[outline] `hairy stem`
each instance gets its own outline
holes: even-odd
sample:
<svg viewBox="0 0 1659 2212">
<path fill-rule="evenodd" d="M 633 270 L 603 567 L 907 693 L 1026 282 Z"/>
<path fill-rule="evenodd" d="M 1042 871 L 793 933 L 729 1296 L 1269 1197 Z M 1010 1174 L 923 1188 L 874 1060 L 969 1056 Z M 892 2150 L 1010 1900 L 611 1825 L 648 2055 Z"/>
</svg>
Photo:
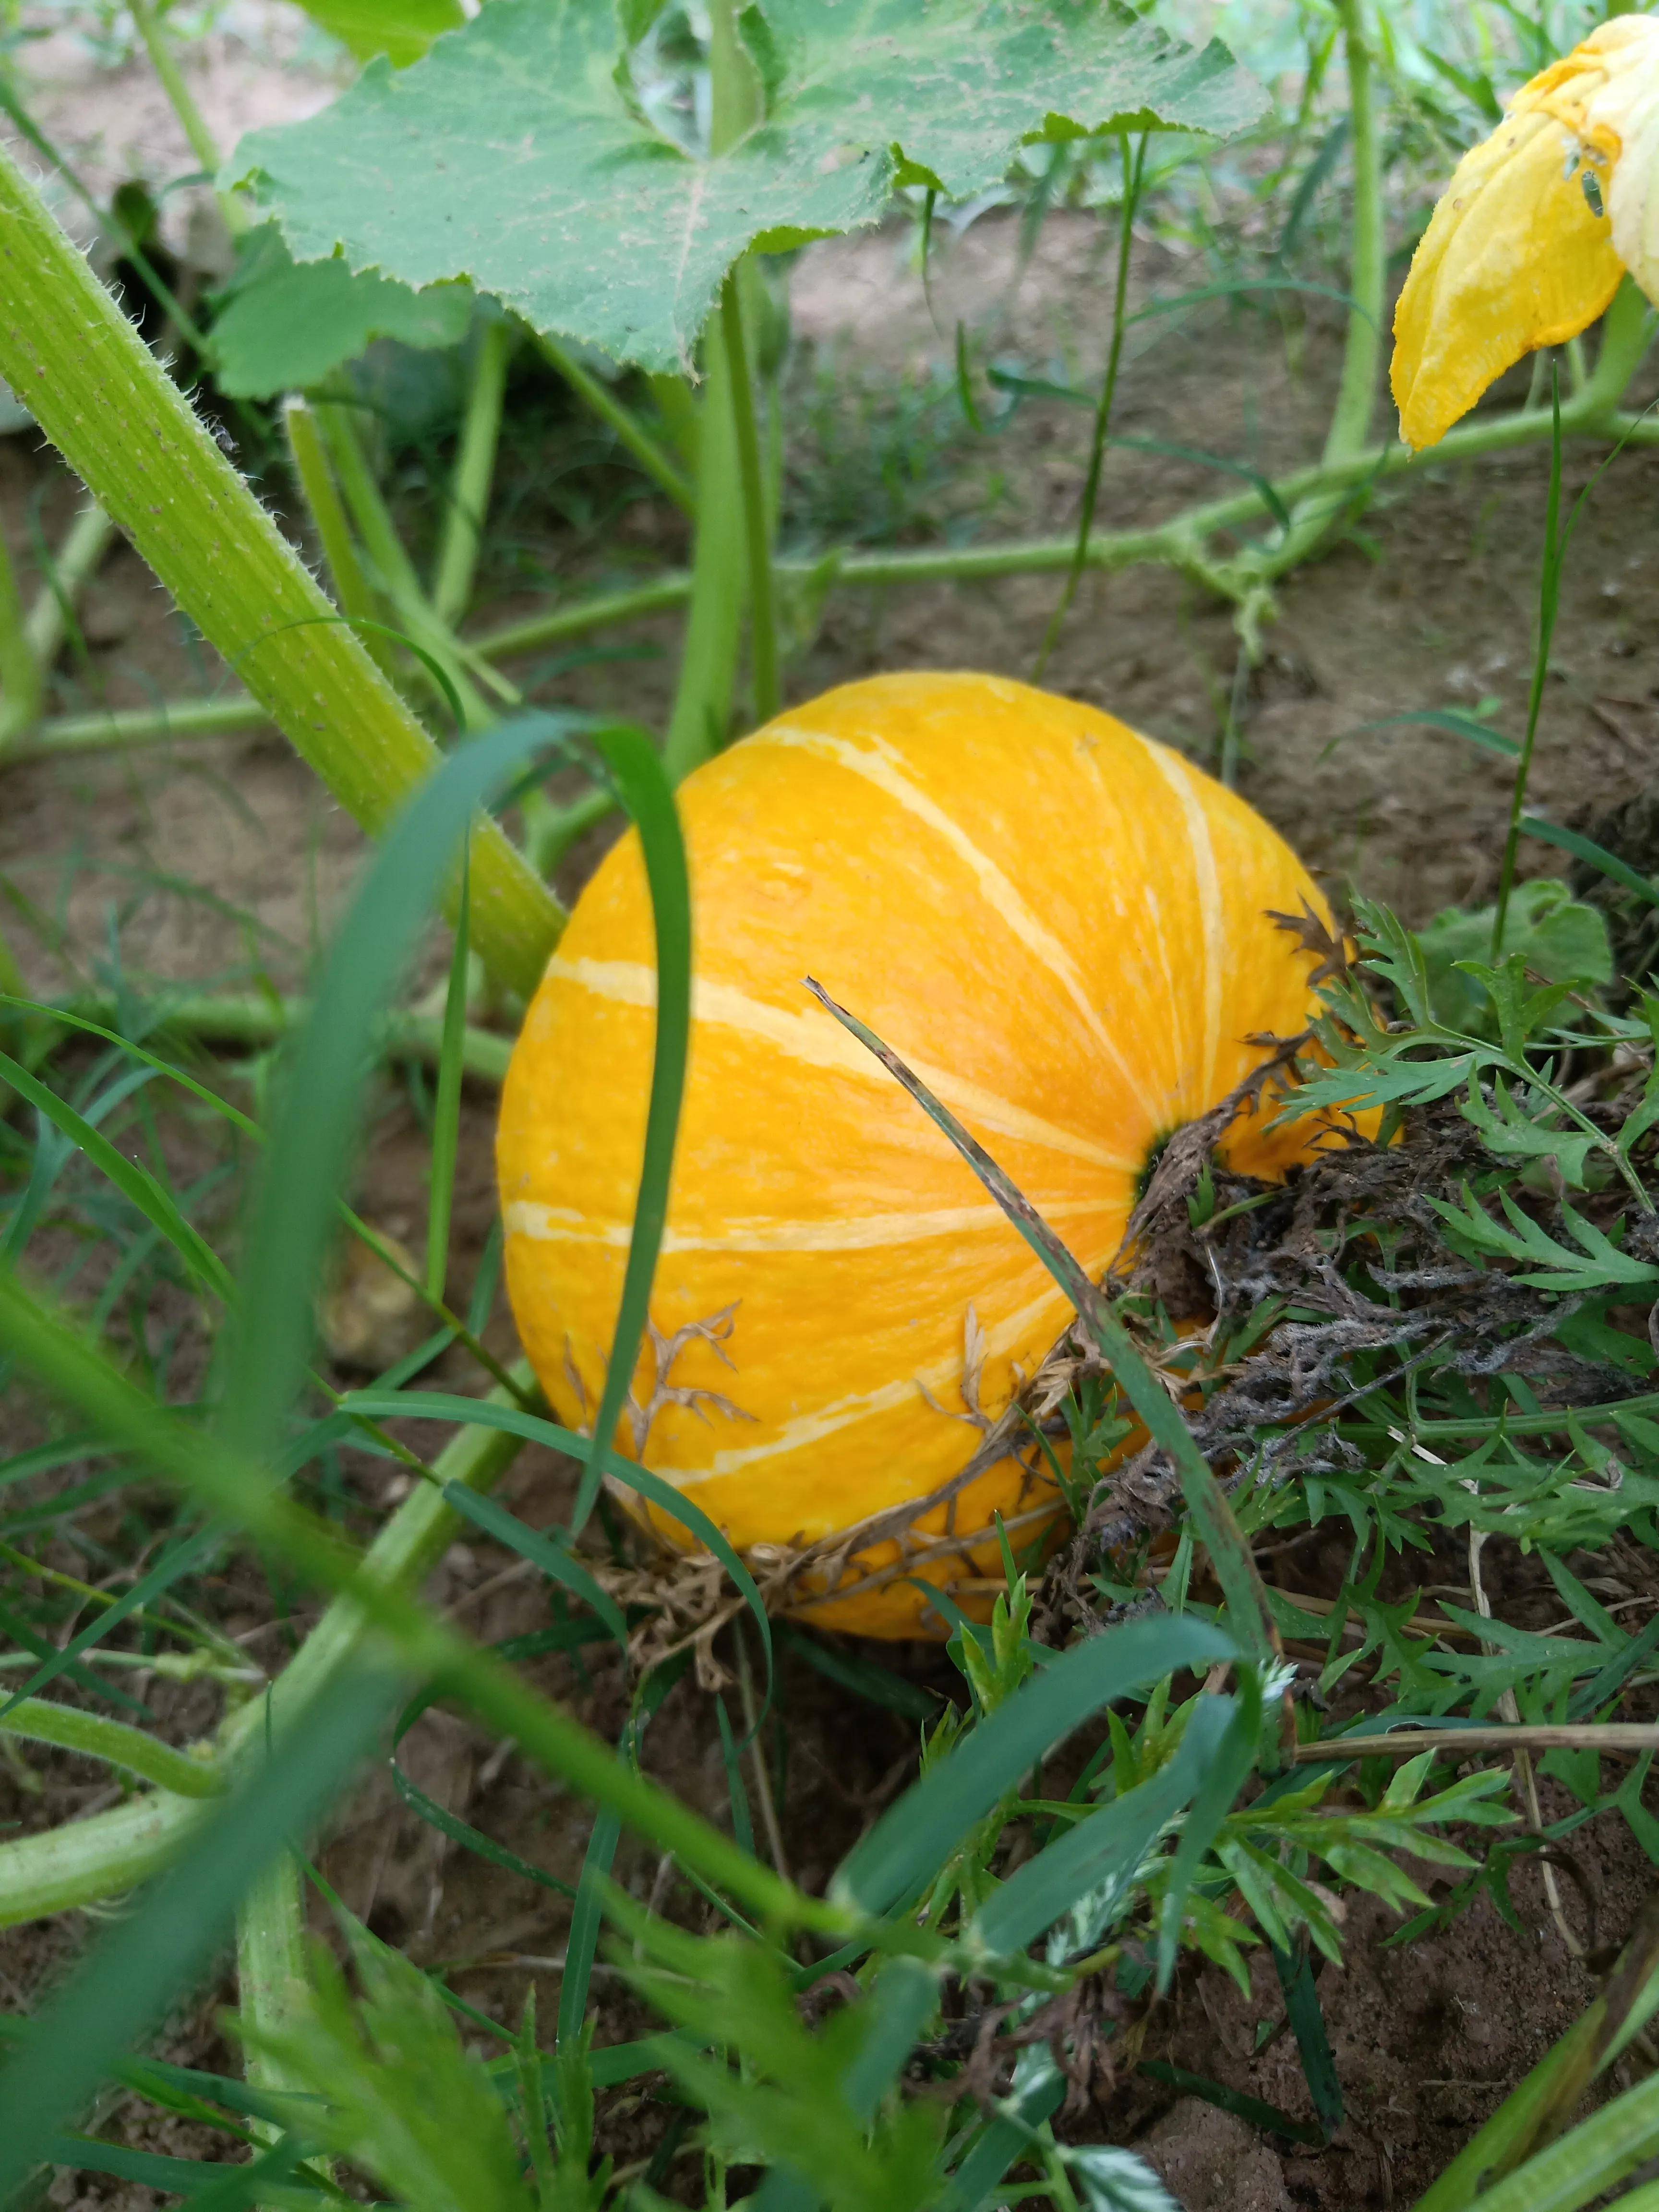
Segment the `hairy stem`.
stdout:
<svg viewBox="0 0 1659 2212">
<path fill-rule="evenodd" d="M 43 671 L 29 638 L 14 567 L 3 536 L 0 536 L 0 750 L 34 725 L 39 716 L 44 686 Z"/>
<path fill-rule="evenodd" d="M 1262 563 L 1263 576 L 1279 576 L 1298 564 L 1318 545 L 1348 502 L 1328 495 L 1343 479 L 1334 477 L 1364 453 L 1374 410 L 1385 319 L 1386 252 L 1382 172 L 1371 59 L 1364 23 L 1364 0 L 1338 0 L 1348 82 L 1352 192 L 1348 287 L 1350 297 L 1341 376 L 1322 458 L 1325 479 L 1292 514 L 1291 526 Z M 1364 483 L 1364 471 L 1346 479 L 1349 489 Z"/>
<path fill-rule="evenodd" d="M 41 1698 L 24 1698 L 0 1705 L 0 1731 L 78 1753 L 130 1773 L 179 1797 L 196 1800 L 220 1796 L 224 1783 L 211 1764 L 173 1748 L 128 1723 Z"/>
<path fill-rule="evenodd" d="M 664 750 L 665 767 L 676 781 L 723 746 L 729 733 L 744 597 L 744 520 L 732 363 L 722 315 L 712 315 L 703 334 L 704 390 L 697 441 L 696 531 L 691 574 L 690 610 L 684 638 L 679 677 Z M 733 0 L 714 0 L 710 9 L 711 152 L 724 153 L 743 136 L 758 113 L 758 87 L 737 29 Z"/>
<path fill-rule="evenodd" d="M 421 680 L 431 684 L 452 714 L 458 711 L 462 729 L 473 733 L 487 726 L 494 714 L 476 684 L 470 658 L 430 607 L 413 562 L 396 529 L 349 406 L 333 401 L 313 402 L 315 416 L 327 453 L 380 590 L 386 595 L 396 622 L 416 652 Z M 422 653 L 442 672 L 449 694 L 419 656 Z"/>
<path fill-rule="evenodd" d="M 4 150 L 0 152 L 0 377 L 25 396 L 42 429 L 106 508 L 171 592 L 348 810 L 373 833 L 384 826 L 433 770 L 436 748 L 312 579 L 309 573 Z M 559 908 L 494 822 L 480 821 L 471 839 L 475 940 L 486 963 L 506 986 L 529 996 L 562 923 Z"/>
<path fill-rule="evenodd" d="M 1373 416 L 1385 318 L 1386 250 L 1382 162 L 1371 61 L 1364 21 L 1364 0 L 1339 0 L 1348 83 L 1352 198 L 1349 273 L 1350 300 L 1341 377 L 1323 455 L 1326 465 L 1347 459 L 1364 447 Z"/>
<path fill-rule="evenodd" d="M 27 620 L 27 637 L 43 672 L 53 663 L 73 625 L 76 601 L 94 574 L 116 532 L 113 522 L 95 501 L 88 501 L 81 507 L 56 553 L 42 554 L 42 580 Z"/>
<path fill-rule="evenodd" d="M 238 2011 L 251 2033 L 244 2057 L 244 2075 L 251 2087 L 274 2096 L 301 2090 L 307 2086 L 262 2047 L 265 2036 L 276 2037 L 292 2029 L 304 2005 L 307 1990 L 304 1904 L 299 1862 L 292 1847 L 279 1851 L 255 1877 L 238 1905 L 235 1925 Z M 271 2123 L 254 2121 L 254 2132 L 263 2142 L 274 2142 L 281 2131 Z"/>
<path fill-rule="evenodd" d="M 364 572 L 313 411 L 303 398 L 293 394 L 284 400 L 281 414 L 295 471 L 317 533 L 341 611 L 356 625 L 366 649 L 386 674 L 392 674 L 388 642 L 377 626 L 384 623 L 385 611 Z"/>
<path fill-rule="evenodd" d="M 491 318 L 480 331 L 462 432 L 448 493 L 448 501 L 430 596 L 431 609 L 439 622 L 452 629 L 465 613 L 471 601 L 495 467 L 507 373 L 514 337 L 514 326 L 503 318 Z"/>
<path fill-rule="evenodd" d="M 741 490 L 750 611 L 751 664 L 755 718 L 759 724 L 771 720 L 781 705 L 768 496 L 763 479 L 750 365 L 740 296 L 738 270 L 732 270 L 722 287 L 720 313 L 726 357 Z"/>
</svg>

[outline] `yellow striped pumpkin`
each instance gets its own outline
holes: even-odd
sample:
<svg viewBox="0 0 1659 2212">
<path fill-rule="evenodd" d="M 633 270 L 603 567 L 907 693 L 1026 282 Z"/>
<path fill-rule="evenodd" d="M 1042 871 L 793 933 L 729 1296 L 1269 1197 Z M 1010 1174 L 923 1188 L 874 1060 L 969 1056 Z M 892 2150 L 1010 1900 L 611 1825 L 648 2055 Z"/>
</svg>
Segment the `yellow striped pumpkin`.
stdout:
<svg viewBox="0 0 1659 2212">
<path fill-rule="evenodd" d="M 778 719 L 692 774 L 678 794 L 694 889 L 694 1006 L 688 1084 L 648 1342 L 617 1442 L 708 1512 L 739 1548 L 807 1547 L 945 1486 L 1064 1328 L 1067 1301 L 948 1142 L 884 1070 L 804 989 L 809 973 L 902 1055 L 981 1139 L 1097 1277 L 1109 1266 L 1160 1140 L 1224 1098 L 1262 1058 L 1261 1036 L 1299 1031 L 1310 1011 L 1310 957 L 1267 913 L 1328 909 L 1295 854 L 1249 806 L 1172 751 L 1092 708 L 990 676 L 919 672 L 850 684 Z M 653 1034 L 653 930 L 644 868 L 632 833 L 609 854 L 584 892 L 527 1016 L 505 1087 L 498 1145 L 509 1291 L 522 1338 L 551 1404 L 570 1426 L 591 1424 L 600 1395 L 637 1190 Z M 1054 1487 L 1007 1460 L 920 1521 L 920 1577 L 946 1585 L 985 1576 L 998 1551 L 927 1546 L 1023 1514 L 1024 1531 L 1059 1509 Z M 810 1608 L 822 1625 L 888 1636 L 927 1633 L 938 1622 L 888 1545 L 856 1559 L 843 1580 L 866 1588 Z M 1225 1152 L 1240 1169 L 1273 1174 L 1310 1144 L 1308 1123 L 1274 1135 L 1254 1115 L 1237 1123 Z"/>
</svg>

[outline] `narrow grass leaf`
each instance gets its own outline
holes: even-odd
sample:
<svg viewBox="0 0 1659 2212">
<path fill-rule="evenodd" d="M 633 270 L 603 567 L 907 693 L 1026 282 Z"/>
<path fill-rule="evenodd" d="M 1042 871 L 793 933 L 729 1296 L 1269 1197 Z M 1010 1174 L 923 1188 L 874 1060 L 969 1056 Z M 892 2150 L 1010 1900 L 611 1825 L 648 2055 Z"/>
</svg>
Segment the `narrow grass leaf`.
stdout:
<svg viewBox="0 0 1659 2212">
<path fill-rule="evenodd" d="M 309 1583 L 347 1599 L 421 1678 L 440 1680 L 499 1734 L 514 1739 L 536 1763 L 618 1815 L 692 1872 L 720 1883 L 760 1916 L 846 1940 L 857 1931 L 846 1911 L 805 1893 L 746 1854 L 678 1797 L 617 1759 L 607 1746 L 490 1653 L 471 1643 L 395 1585 L 378 1578 L 334 1530 L 269 1485 L 261 1462 L 234 1453 L 222 1438 L 210 1438 L 132 1384 L 83 1335 L 0 1268 L 0 1343 L 37 1382 L 202 1504 L 252 1536 Z M 489 1403 L 462 1401 L 482 1416 Z"/>
<path fill-rule="evenodd" d="M 1522 815 L 1520 826 L 1523 834 L 1549 843 L 1582 860 L 1652 905 L 1659 905 L 1659 888 L 1621 859 L 1583 834 L 1534 815 Z"/>
<path fill-rule="evenodd" d="M 391 1763 L 391 1779 L 400 1799 L 428 1826 L 491 1865 L 572 1900 L 578 1894 L 573 1886 L 533 1865 L 441 1806 L 413 1783 L 394 1759 Z"/>
<path fill-rule="evenodd" d="M 1109 1889 L 1120 1902 L 1127 1903 L 1142 1859 L 1165 1825 L 1189 1802 L 1200 1786 L 1209 1749 L 1206 1729 L 1189 1729 L 1175 1757 L 1149 1779 L 1069 1828 L 1062 1837 L 1022 1866 L 981 1908 L 971 1927 L 974 1936 L 992 1954 L 1005 1956 L 1021 1951 L 1086 1896 Z M 1101 1916 L 1109 1926 L 1111 1915 L 1109 1906 Z"/>
<path fill-rule="evenodd" d="M 771 1626 L 763 1600 L 751 1574 L 721 1530 L 702 1510 L 660 1477 L 613 1449 L 597 1455 L 594 1440 L 520 1408 L 446 1394 L 401 1392 L 384 1393 L 371 1390 L 350 1394 L 342 1401 L 343 1409 L 377 1419 L 402 1417 L 434 1419 L 498 1428 L 582 1461 L 595 1453 L 602 1468 L 674 1517 L 717 1559 L 743 1596 L 759 1632 L 766 1657 L 768 1696 L 769 1699 L 773 1661 Z"/>
<path fill-rule="evenodd" d="M 198 2212 L 231 2212 L 258 2199 L 262 2190 L 281 2181 L 286 2192 L 296 2190 L 321 2205 L 331 2201 L 320 2185 L 293 2172 L 307 2154 L 303 2142 L 282 2142 L 250 2162 L 232 2164 L 210 2160 L 193 2160 L 140 2151 L 88 2136 L 68 2136 L 58 2137 L 47 2147 L 46 2161 L 78 2172 L 104 2174 L 166 2193 L 181 2196 Z"/>
<path fill-rule="evenodd" d="M 316 1698 L 306 1724 L 240 1786 L 185 1856 L 157 1880 L 137 1911 L 100 1939 L 41 2016 L 40 2034 L 9 2061 L 0 2076 L 0 2203 L 46 2155 L 63 2123 L 91 2095 L 113 2063 L 161 2018 L 170 2002 L 202 1972 L 225 1936 L 236 1903 L 261 1869 L 321 1814 L 346 1781 L 389 1712 L 397 1686 L 392 1677 L 349 1669 Z"/>
<path fill-rule="evenodd" d="M 823 1644 L 809 1633 L 784 1620 L 776 1625 L 775 1632 L 786 1645 L 821 1675 L 841 1688 L 908 1719 L 922 1723 L 930 1723 L 940 1712 L 941 1697 L 857 1652 L 839 1650 Z"/>
<path fill-rule="evenodd" d="M 879 2104 L 899 2075 L 939 2002 L 936 1978 L 916 1960 L 900 1958 L 885 1966 L 857 2008 L 865 2023 L 865 2039 L 842 2078 L 842 2090 L 855 2116 L 866 2124 L 872 2121 Z"/>
<path fill-rule="evenodd" d="M 557 2048 L 562 2052 L 578 2045 L 581 2037 L 594 1959 L 603 1917 L 604 1894 L 620 1834 L 620 1823 L 615 1813 L 603 1809 L 597 1814 L 588 1843 L 568 1934 L 564 1972 L 561 1985 L 557 2028 Z"/>
<path fill-rule="evenodd" d="M 499 1502 L 453 1481 L 444 1490 L 445 1499 L 459 1515 L 537 1567 L 540 1572 L 562 1584 L 602 1621 L 616 1642 L 626 1652 L 629 1632 L 618 1606 L 565 1547 L 545 1534 L 531 1528 Z"/>
<path fill-rule="evenodd" d="M 1158 1956 L 1158 1980 L 1160 1992 L 1167 1989 L 1174 1970 L 1187 1899 L 1204 1856 L 1255 1763 L 1261 1723 L 1261 1691 L 1251 1669 L 1240 1668 L 1241 1695 L 1237 1700 L 1218 1696 L 1201 1698 L 1188 1724 L 1188 1736 L 1198 1733 L 1205 1772 L 1201 1787 L 1184 1826 L 1169 1879 L 1161 1917 Z"/>
<path fill-rule="evenodd" d="M 1659 1614 L 1654 1616 L 1637 1638 L 1628 1640 L 1591 1680 L 1573 1693 L 1569 1708 L 1569 1718 L 1574 1721 L 1588 1721 L 1620 1693 L 1627 1680 L 1659 1650 Z"/>
<path fill-rule="evenodd" d="M 30 1680 L 37 1685 L 52 1680 L 60 1673 L 87 1692 L 143 1717 L 153 1717 L 148 1706 L 118 1688 L 100 1680 L 92 1670 L 66 1652 L 61 1653 L 10 1609 L 0 1604 L 0 1630 L 19 1650 L 28 1651 L 42 1662 L 41 1670 Z M 59 1668 L 60 1658 L 67 1663 Z"/>
<path fill-rule="evenodd" d="M 0 1708 L 0 1723 L 3 1722 L 14 1705 L 36 1694 L 66 1672 L 74 1672 L 82 1654 L 95 1649 L 123 1620 L 144 1607 L 184 1576 L 202 1567 L 223 1540 L 220 1532 L 210 1528 L 168 1548 L 156 1565 L 59 1649 L 43 1660 L 40 1668 Z"/>
<path fill-rule="evenodd" d="M 425 1273 L 428 1296 L 441 1302 L 446 1290 L 454 1182 L 458 1152 L 469 967 L 471 887 L 470 860 L 464 848 L 460 893 L 446 1000 L 434 1109 Z"/>
<path fill-rule="evenodd" d="M 1062 2103 L 1068 2085 L 1052 2061 L 1036 2080 L 1017 2090 L 1014 2112 L 992 2119 L 971 2142 L 939 2201 L 940 2212 L 988 2212 L 999 2193 L 1003 2177 L 1016 2160 L 1030 2154 L 1036 2132 Z"/>
<path fill-rule="evenodd" d="M 1365 722 L 1340 734 L 1328 744 L 1320 756 L 1322 762 L 1349 738 L 1400 726 L 1424 726 L 1452 733 L 1513 763 L 1521 750 L 1518 742 L 1472 715 L 1450 709 L 1427 709 L 1399 714 Z"/>
<path fill-rule="evenodd" d="M 1232 1640 L 1216 1627 L 1190 1619 L 1170 1617 L 1132 1622 L 1075 1645 L 1041 1675 L 1028 1682 L 890 1808 L 843 1863 L 834 1880 L 832 1894 L 874 1913 L 887 1911 L 937 1872 L 968 1832 L 1049 1748 L 1103 1707 L 1182 1669 L 1198 1669 L 1238 1656 Z"/>
<path fill-rule="evenodd" d="M 1659 2075 L 1650 2075 L 1473 2200 L 1474 2212 L 1575 2212 L 1615 2186 L 1659 2151 Z"/>
<path fill-rule="evenodd" d="M 594 745 L 638 832 L 652 903 L 657 969 L 656 1025 L 646 1136 L 635 1216 L 605 1383 L 591 1440 L 577 1454 L 586 1468 L 572 1516 L 573 1533 L 580 1533 L 599 1495 L 604 1462 L 625 1405 L 645 1335 L 650 1293 L 665 1226 L 689 1045 L 692 956 L 690 893 L 685 848 L 672 789 L 653 742 L 640 730 L 619 729 L 596 733 Z"/>
<path fill-rule="evenodd" d="M 741 1752 L 723 1700 L 716 1697 L 714 1703 L 732 1818 L 733 1837 L 742 1849 L 751 1855 L 755 1849 L 752 1818 L 741 1770 Z"/>
<path fill-rule="evenodd" d="M 1137 2070 L 1142 2075 L 1186 2094 L 1199 2097 L 1251 2126 L 1297 2143 L 1321 2148 L 1327 2139 L 1319 2127 L 1297 2119 L 1277 2106 L 1165 2061 L 1142 2061 Z"/>
<path fill-rule="evenodd" d="M 310 1016 L 291 1042 L 258 1185 L 222 1418 L 222 1431 L 237 1449 L 258 1453 L 269 1447 L 303 1379 L 313 1333 L 313 1297 L 348 1159 L 375 1024 L 410 957 L 446 874 L 453 866 L 475 811 L 531 751 L 569 741 L 577 726 L 571 717 L 534 714 L 503 722 L 448 756 L 395 821 L 374 854 L 331 951 Z"/>
<path fill-rule="evenodd" d="M 1226 1599 L 1235 1630 L 1257 1660 L 1276 1657 L 1279 1645 L 1262 1582 L 1223 1492 L 1194 1440 L 1184 1417 L 1081 1264 L 996 1162 L 892 1050 L 809 976 L 805 987 L 886 1068 L 947 1136 L 1069 1297 L 1110 1364 L 1115 1379 L 1152 1437 L 1175 1462 L 1195 1533 L 1206 1547 Z"/>
<path fill-rule="evenodd" d="M 70 1140 L 149 1221 L 174 1249 L 198 1285 L 217 1299 L 228 1304 L 235 1295 L 229 1273 L 212 1248 L 181 1212 L 172 1195 L 150 1172 L 122 1153 L 104 1134 L 12 1058 L 0 1051 L 0 1079 L 27 1101 Z"/>
<path fill-rule="evenodd" d="M 1274 1964 L 1286 2002 L 1287 2014 L 1298 2049 L 1310 2099 L 1327 2140 L 1333 2138 L 1345 2123 L 1344 2099 L 1306 1942 L 1292 1952 L 1272 1946 Z"/>
</svg>

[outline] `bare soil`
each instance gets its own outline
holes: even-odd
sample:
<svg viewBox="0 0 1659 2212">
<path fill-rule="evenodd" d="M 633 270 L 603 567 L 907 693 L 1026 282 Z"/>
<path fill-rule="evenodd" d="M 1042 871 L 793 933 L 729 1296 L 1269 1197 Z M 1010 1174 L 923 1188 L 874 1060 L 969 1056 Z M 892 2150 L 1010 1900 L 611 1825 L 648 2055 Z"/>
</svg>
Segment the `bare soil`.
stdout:
<svg viewBox="0 0 1659 2212">
<path fill-rule="evenodd" d="M 1501 764 L 1437 731 L 1376 724 L 1421 709 L 1491 702 L 1498 726 L 1518 731 L 1529 672 L 1547 457 L 1537 450 L 1455 469 L 1426 459 L 1380 491 L 1359 527 L 1285 584 L 1264 662 L 1244 687 L 1244 792 L 1332 883 L 1383 896 L 1413 921 L 1492 892 L 1508 796 Z M 1076 2138 L 1139 2142 L 1191 2212 L 1407 2204 L 1591 1997 L 1595 1977 L 1565 1949 L 1530 1868 L 1516 1878 L 1520 1936 L 1485 1901 L 1406 1952 L 1386 1948 L 1391 1921 L 1367 1899 L 1349 1909 L 1346 1963 L 1319 1984 L 1352 2116 L 1332 2148 L 1297 2151 L 1128 2073 L 1066 2121 Z M 295 981 L 350 884 L 362 840 L 277 739 L 268 736 L 6 769 L 0 809 L 0 868 L 64 929 L 66 955 L 17 934 L 35 981 L 52 990 L 118 963 L 135 978 Z M 965 534 L 1067 530 L 1074 522 L 1087 422 L 1079 410 L 1032 402 L 1001 432 L 978 439 L 934 405 L 961 315 L 984 350 L 1047 376 L 1093 377 L 1104 287 L 1092 224 L 1054 217 L 1022 275 L 1012 224 L 988 218 L 940 253 L 929 304 L 897 239 L 884 234 L 811 251 L 793 275 L 796 391 L 854 372 L 888 396 L 818 440 L 817 464 L 839 468 L 866 423 L 872 483 L 902 393 L 921 428 L 889 441 L 922 513 Z M 1565 818 L 1636 792 L 1659 770 L 1659 457 L 1629 451 L 1596 489 L 1574 543 L 1532 796 Z M 553 2002 L 566 1917 L 559 1898 L 485 1865 L 419 1823 L 377 1778 L 320 1848 L 320 1865 L 351 1908 L 494 2018 L 514 2019 L 529 1985 Z M 1133 352 L 1116 418 L 1119 432 L 1279 467 L 1316 452 L 1338 353 L 1327 324 L 1218 309 Z M 1230 613 L 1155 568 L 1086 581 L 1046 680 L 1211 761 L 1233 690 L 1237 647 Z M 480 627 L 538 604 L 529 574 L 568 593 L 680 557 L 677 518 L 598 469 L 570 494 L 568 417 L 527 369 L 504 470 Z M 881 667 L 971 665 L 1029 676 L 1059 586 L 1052 576 L 833 596 L 787 672 L 795 697 Z M 792 1874 L 814 1885 L 913 1771 L 914 1728 L 842 1695 L 793 1656 L 781 1668 L 779 1812 Z M 410 1777 L 442 1804 L 552 1875 L 574 1878 L 588 1820 L 554 1785 L 444 1712 L 430 1713 L 404 1747 Z M 221 680 L 152 581 L 124 548 L 106 562 L 59 686 L 60 705 L 140 704 Z M 1306 2093 L 1269 1962 L 1246 2000 L 1217 1972 L 1185 1971 L 1142 2050 L 1305 2115 Z M 1576 1833 L 1570 1908 L 1590 1950 L 1620 1937 L 1654 1877 L 1623 1824 L 1608 1818 Z M 453 1547 L 432 1594 L 472 1632 L 492 1640 L 544 1625 L 546 1598 L 506 1557 L 483 1543 Z M 672 624 L 644 624 L 612 640 L 630 655 L 562 670 L 550 696 L 659 720 L 673 677 Z M 647 1768 L 714 1818 L 728 1817 L 719 1738 L 708 1701 L 689 1680 L 675 1691 L 647 1737 Z M 408 1097 L 389 1081 L 362 1175 L 365 1209 L 395 1233 L 418 1232 L 424 1154 Z M 1109 461 L 1099 517 L 1106 528 L 1150 521 L 1233 482 L 1195 464 L 1126 450 Z M 24 435 L 0 443 L 0 518 L 26 562 L 38 516 L 54 537 L 74 501 L 61 471 Z M 0 1768 L 0 1819 L 33 1826 L 89 1810 L 109 1794 L 74 1762 L 30 1753 Z M 74 1921 L 0 1937 L 0 2002 L 14 2008 L 74 1954 L 83 1929 Z M 464 1281 L 488 1222 L 490 1103 L 469 1105 L 457 1273 Z M 598 1729 L 615 1731 L 624 1712 L 614 1663 L 541 1662 L 539 1678 Z M 307 1616 L 270 1625 L 254 1579 L 236 1576 L 222 1592 L 225 1615 L 270 1665 Z M 647 2094 L 611 2100 L 605 2139 L 623 2161 L 648 2156 L 672 2109 Z M 234 2065 L 215 2020 L 222 1984 L 180 2014 L 164 2047 L 193 2063 Z M 557 1465 L 526 1453 L 505 1494 L 533 1522 L 554 1516 L 567 1494 Z M 148 2191 L 65 2173 L 52 2192 L 63 2206 L 138 2203 Z M 641 2032 L 641 2016 L 615 1978 L 600 1979 L 602 2041 Z M 796 536 L 827 494 L 810 450 L 791 470 Z M 203 1725 L 202 1696 L 157 1687 L 153 1701 L 177 1733 Z M 203 2147 L 188 2129 L 132 2121 L 134 2142 L 173 2151 Z M 952 1676 L 927 1647 L 883 1655 L 943 1691 Z M 1175 249 L 1150 242 L 1141 283 L 1179 289 Z M 1495 1539 L 1486 1555 L 1495 1597 L 1526 1565 Z M 618 1870 L 644 1896 L 659 1870 L 625 1851 Z M 398 1477 L 363 1473 L 364 1502 L 389 1504 Z M 1574 449 L 1568 481 L 1582 485 L 1599 454 Z"/>
</svg>

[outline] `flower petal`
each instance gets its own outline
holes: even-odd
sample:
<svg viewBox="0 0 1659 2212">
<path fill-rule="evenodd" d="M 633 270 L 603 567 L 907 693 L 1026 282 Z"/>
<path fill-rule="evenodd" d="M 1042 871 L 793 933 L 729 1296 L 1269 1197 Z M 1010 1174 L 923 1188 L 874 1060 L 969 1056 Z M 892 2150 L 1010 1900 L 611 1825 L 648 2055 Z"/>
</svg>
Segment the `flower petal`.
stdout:
<svg viewBox="0 0 1659 2212">
<path fill-rule="evenodd" d="M 1530 350 L 1575 337 L 1607 307 L 1623 273 L 1606 212 L 1597 213 L 1579 173 L 1577 137 L 1551 114 L 1535 110 L 1515 112 L 1462 161 L 1418 247 L 1395 312 L 1392 384 L 1404 440 L 1418 451 L 1435 444 L 1500 375 Z"/>
</svg>

